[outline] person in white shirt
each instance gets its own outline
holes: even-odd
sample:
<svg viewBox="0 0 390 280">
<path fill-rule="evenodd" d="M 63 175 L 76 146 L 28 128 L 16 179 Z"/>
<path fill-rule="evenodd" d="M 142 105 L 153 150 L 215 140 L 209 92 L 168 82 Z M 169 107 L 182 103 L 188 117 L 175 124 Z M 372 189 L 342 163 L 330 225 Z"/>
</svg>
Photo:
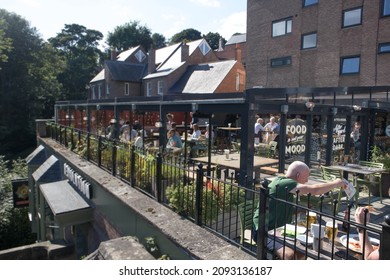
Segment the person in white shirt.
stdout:
<svg viewBox="0 0 390 280">
<path fill-rule="evenodd" d="M 261 143 L 263 139 L 262 138 L 262 132 L 266 131 L 263 125 L 264 121 L 262 118 L 258 118 L 255 124 L 254 133 L 255 134 L 255 144 Z M 258 140 L 258 143 L 256 143 L 257 142 Z"/>
<path fill-rule="evenodd" d="M 266 131 L 270 131 L 272 132 L 279 133 L 279 126 L 277 122 L 276 123 L 276 118 L 272 116 L 270 119 L 270 122 L 267 123 L 264 128 L 265 128 Z"/>
<path fill-rule="evenodd" d="M 198 124 L 193 124 L 193 132 L 191 136 L 191 139 L 198 140 L 201 134 L 201 130 L 200 132 Z"/>
<path fill-rule="evenodd" d="M 139 131 L 138 130 L 137 135 L 135 139 L 134 146 L 138 148 L 143 148 L 143 144 L 142 133 L 143 132 Z"/>
</svg>

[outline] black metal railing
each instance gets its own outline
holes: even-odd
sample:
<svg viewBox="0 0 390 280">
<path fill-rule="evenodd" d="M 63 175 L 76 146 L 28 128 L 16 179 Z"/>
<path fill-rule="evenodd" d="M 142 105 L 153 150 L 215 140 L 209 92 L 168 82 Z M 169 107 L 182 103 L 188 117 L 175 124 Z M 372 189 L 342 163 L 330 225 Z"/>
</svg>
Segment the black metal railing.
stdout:
<svg viewBox="0 0 390 280">
<path fill-rule="evenodd" d="M 313 202 L 314 198 L 309 195 L 306 202 L 300 202 L 298 193 L 293 201 L 284 200 L 269 194 L 268 181 L 264 181 L 262 185 L 258 185 L 254 179 L 246 180 L 254 183 L 250 187 L 237 184 L 233 174 L 229 174 L 229 170 L 220 166 L 213 167 L 212 170 L 192 160 L 159 150 L 158 152 L 152 151 L 147 148 L 137 148 L 129 143 L 125 143 L 53 123 L 49 123 L 50 137 L 73 151 L 83 158 L 93 163 L 163 204 L 200 226 L 204 227 L 259 259 L 285 258 L 287 249 L 281 257 L 267 249 L 267 242 L 281 243 L 283 247 L 291 249 L 295 255 L 305 259 L 359 259 L 363 256 L 351 247 L 356 245 L 353 234 L 359 226 L 364 229 L 365 233 L 376 238 L 383 244 L 390 244 L 389 225 L 375 227 L 370 224 L 365 225 L 357 225 L 350 216 L 352 204 L 348 205 L 348 215 L 342 217 L 338 216 L 336 212 L 338 201 L 334 200 L 331 208 L 324 200 L 324 196 L 319 197 L 320 201 Z M 291 224 L 295 227 L 306 227 L 303 234 L 308 241 L 310 234 L 310 227 L 307 222 L 310 212 L 314 212 L 316 216 L 316 222 L 325 227 L 325 222 L 330 221 L 339 225 L 339 233 L 343 233 L 347 238 L 344 245 L 325 238 L 323 242 L 329 243 L 317 252 L 312 251 L 312 246 L 303 246 L 295 234 L 292 238 L 278 235 L 278 230 L 286 232 L 286 228 L 268 224 L 269 211 L 281 211 L 281 209 L 269 209 L 269 205 L 272 200 L 279 202 L 285 208 L 290 208 L 291 213 L 285 213 L 286 216 L 292 214 Z M 258 208 L 259 231 L 256 237 L 252 236 L 253 217 Z M 382 258 L 390 259 L 389 253 L 384 252 L 381 248 L 387 246 L 380 246 Z M 319 207 L 313 208 L 314 204 Z"/>
</svg>

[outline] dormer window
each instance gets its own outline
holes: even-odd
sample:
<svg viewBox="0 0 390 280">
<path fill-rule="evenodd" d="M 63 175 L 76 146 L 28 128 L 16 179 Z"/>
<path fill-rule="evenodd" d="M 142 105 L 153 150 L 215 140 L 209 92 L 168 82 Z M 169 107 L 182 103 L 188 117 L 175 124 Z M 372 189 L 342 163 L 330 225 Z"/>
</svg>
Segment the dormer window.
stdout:
<svg viewBox="0 0 390 280">
<path fill-rule="evenodd" d="M 204 56 L 205 55 L 211 50 L 211 49 L 207 42 L 204 39 L 199 46 L 199 48 Z"/>
<path fill-rule="evenodd" d="M 140 50 L 138 50 L 136 54 L 135 55 L 135 56 L 139 62 L 141 62 L 145 59 L 146 55 Z"/>
</svg>

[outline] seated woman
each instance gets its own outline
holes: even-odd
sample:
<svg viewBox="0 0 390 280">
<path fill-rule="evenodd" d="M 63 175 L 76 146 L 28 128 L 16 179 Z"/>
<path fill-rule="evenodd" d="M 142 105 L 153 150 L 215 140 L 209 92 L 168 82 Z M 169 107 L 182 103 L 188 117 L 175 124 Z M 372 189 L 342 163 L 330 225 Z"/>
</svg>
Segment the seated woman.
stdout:
<svg viewBox="0 0 390 280">
<path fill-rule="evenodd" d="M 193 132 L 191 136 L 191 139 L 196 140 L 198 140 L 201 135 L 201 130 L 200 132 L 198 124 L 194 124 L 193 127 Z"/>
<path fill-rule="evenodd" d="M 171 129 L 168 133 L 168 142 L 166 146 L 166 147 L 168 150 L 172 150 L 174 154 L 178 154 L 181 153 L 183 145 L 181 140 L 179 136 L 177 135 L 175 130 Z"/>
</svg>

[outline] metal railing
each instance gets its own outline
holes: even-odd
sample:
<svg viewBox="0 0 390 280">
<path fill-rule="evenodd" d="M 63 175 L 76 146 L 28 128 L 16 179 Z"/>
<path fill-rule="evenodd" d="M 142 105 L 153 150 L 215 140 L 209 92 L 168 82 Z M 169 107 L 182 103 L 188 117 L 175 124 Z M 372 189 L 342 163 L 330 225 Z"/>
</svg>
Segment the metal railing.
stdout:
<svg viewBox="0 0 390 280">
<path fill-rule="evenodd" d="M 302 246 L 296 236 L 290 240 L 283 236 L 277 236 L 276 225 L 269 225 L 267 220 L 270 211 L 280 211 L 280 209 L 269 209 L 268 205 L 273 200 L 290 209 L 293 217 L 291 224 L 298 226 L 300 222 L 298 218 L 304 212 L 308 219 L 308 212 L 316 213 L 317 221 L 332 221 L 336 224 L 342 225 L 342 229 L 348 237 L 356 231 L 357 226 L 363 227 L 365 234 L 376 237 L 384 246 L 380 246 L 380 252 L 383 259 L 390 259 L 389 253 L 381 249 L 389 245 L 390 239 L 389 226 L 377 227 L 370 225 L 357 225 L 351 218 L 349 214 L 345 217 L 338 216 L 336 210 L 339 201 L 333 200 L 333 209 L 324 210 L 327 206 L 322 195 L 317 209 L 312 208 L 313 199 L 309 194 L 307 203 L 300 202 L 296 194 L 294 201 L 284 200 L 269 194 L 267 180 L 261 185 L 255 184 L 255 179 L 250 187 L 238 185 L 227 169 L 218 165 L 208 172 L 203 165 L 191 160 L 162 151 L 152 152 L 146 148 L 137 148 L 130 144 L 112 140 L 83 131 L 53 123 L 49 123 L 50 137 L 73 151 L 83 158 L 109 172 L 145 194 L 155 199 L 200 226 L 204 227 L 250 254 L 260 259 L 271 259 L 276 257 L 275 253 L 268 250 L 266 245 L 271 239 L 281 243 L 283 247 L 292 249 L 295 255 L 299 255 L 305 259 L 348 259 L 361 258 L 362 254 L 352 251 L 348 242 L 340 245 L 333 242 L 331 246 L 323 249 L 316 253 L 307 246 Z M 253 216 L 259 206 L 258 220 L 259 228 L 258 234 L 254 239 L 251 232 Z M 308 239 L 310 227 L 306 224 L 305 234 Z M 352 203 L 348 209 L 351 214 Z"/>
</svg>

